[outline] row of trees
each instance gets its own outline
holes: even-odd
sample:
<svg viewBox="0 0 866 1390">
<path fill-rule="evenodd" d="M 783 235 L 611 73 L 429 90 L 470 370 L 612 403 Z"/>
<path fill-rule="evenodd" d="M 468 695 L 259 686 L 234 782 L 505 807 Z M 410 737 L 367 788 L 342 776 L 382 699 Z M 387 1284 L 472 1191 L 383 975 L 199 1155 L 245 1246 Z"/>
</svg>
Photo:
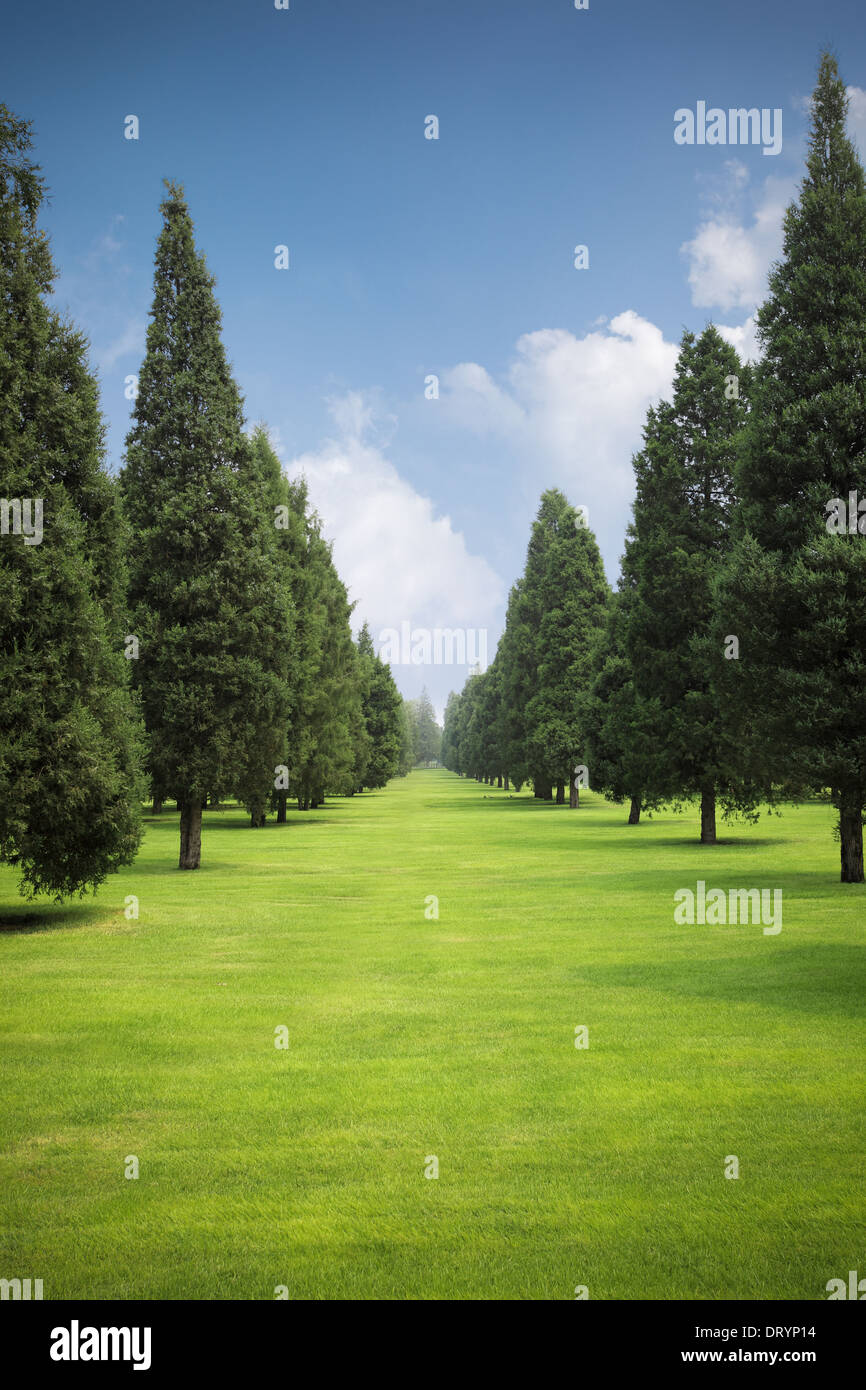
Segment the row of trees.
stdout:
<svg viewBox="0 0 866 1390">
<path fill-rule="evenodd" d="M 64 895 L 92 887 L 135 855 L 141 836 L 141 800 L 149 789 L 157 809 L 168 796 L 180 806 L 182 869 L 200 864 L 202 808 L 210 797 L 237 796 L 260 826 L 271 807 L 284 822 L 288 797 L 302 808 L 318 806 L 325 795 L 379 787 L 415 762 L 413 722 L 365 627 L 353 642 L 350 603 L 302 481 L 287 481 L 263 426 L 245 433 L 242 400 L 225 359 L 213 278 L 195 244 L 192 222 L 180 188 L 168 184 L 156 254 L 153 304 L 125 464 L 117 481 L 107 471 L 98 393 L 83 337 L 48 305 L 55 274 L 46 238 L 37 226 L 44 185 L 32 158 L 29 126 L 0 105 L 0 455 L 3 461 L 3 533 L 0 542 L 0 857 L 19 867 L 23 891 Z"/>
<path fill-rule="evenodd" d="M 828 796 L 838 811 L 842 881 L 864 881 L 862 832 L 866 795 L 866 340 L 866 183 L 846 130 L 847 98 L 833 58 L 824 55 L 814 96 L 806 177 L 785 221 L 784 250 L 757 320 L 763 356 L 748 370 L 713 326 L 682 338 L 671 399 L 649 410 L 641 449 L 635 457 L 636 495 L 617 592 L 606 594 L 594 543 L 559 493 L 544 494 L 522 579 L 512 592 L 505 632 L 490 670 L 474 674 L 447 708 L 442 757 L 448 767 L 480 777 L 532 780 L 537 795 L 562 798 L 565 767 L 586 766 L 593 786 L 615 800 L 629 800 L 631 823 L 643 808 L 699 798 L 702 842 L 716 842 L 716 812 L 754 816 L 758 806 L 815 793 Z"/>
<path fill-rule="evenodd" d="M 411 735 L 411 752 L 413 764 L 427 764 L 439 761 L 442 741 L 442 730 L 436 721 L 435 712 L 427 690 L 424 688 L 419 698 L 406 702 Z"/>
<path fill-rule="evenodd" d="M 549 799 L 555 786 L 557 801 L 563 802 L 566 783 L 571 783 L 571 804 L 576 804 L 577 793 L 571 771 L 583 740 L 580 722 L 579 693 L 587 688 L 594 641 L 603 624 L 609 595 L 599 549 L 592 533 L 561 492 L 552 489 L 544 494 L 531 534 L 524 574 L 511 590 L 505 628 L 493 661 L 485 672 L 472 672 L 461 695 L 451 694 L 446 706 L 441 756 L 445 767 L 503 785 L 532 782 L 537 796 Z"/>
</svg>

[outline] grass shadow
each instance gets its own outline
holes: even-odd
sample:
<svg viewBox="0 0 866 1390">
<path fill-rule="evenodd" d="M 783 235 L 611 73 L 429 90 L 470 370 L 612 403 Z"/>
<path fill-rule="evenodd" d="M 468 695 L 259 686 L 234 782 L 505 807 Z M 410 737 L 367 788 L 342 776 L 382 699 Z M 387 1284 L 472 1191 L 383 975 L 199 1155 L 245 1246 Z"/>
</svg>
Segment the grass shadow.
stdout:
<svg viewBox="0 0 866 1390">
<path fill-rule="evenodd" d="M 866 1014 L 866 945 L 818 942 L 807 946 L 795 946 L 778 951 L 757 967 L 754 954 L 713 960 L 710 971 L 705 960 L 667 962 L 659 960 L 646 965 L 583 964 L 576 973 L 603 988 L 636 988 L 705 1000 L 709 1004 L 720 999 L 773 1009 L 861 1018 Z M 704 933 L 712 928 L 696 927 L 683 929 Z M 761 932 L 758 926 L 737 928 L 737 930 Z"/>
<path fill-rule="evenodd" d="M 95 916 L 106 921 L 117 914 L 118 907 L 103 907 L 91 901 L 70 905 L 59 904 L 31 905 L 11 909 L 7 907 L 0 909 L 0 933 L 13 934 L 29 934 L 60 929 L 78 925 L 93 925 Z"/>
</svg>

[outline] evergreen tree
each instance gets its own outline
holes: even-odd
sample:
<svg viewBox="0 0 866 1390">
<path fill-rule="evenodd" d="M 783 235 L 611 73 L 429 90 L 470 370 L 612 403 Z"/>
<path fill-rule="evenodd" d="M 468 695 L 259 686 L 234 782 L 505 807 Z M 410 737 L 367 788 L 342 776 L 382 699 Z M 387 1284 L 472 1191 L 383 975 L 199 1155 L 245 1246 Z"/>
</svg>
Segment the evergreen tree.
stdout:
<svg viewBox="0 0 866 1390">
<path fill-rule="evenodd" d="M 140 839 L 141 735 L 120 643 L 123 632 L 123 538 L 113 485 L 104 468 L 103 428 L 84 338 L 47 306 L 55 275 L 47 241 L 36 225 L 45 185 L 31 157 L 30 126 L 0 104 L 0 451 L 4 490 L 0 544 L 0 857 L 19 868 L 22 893 L 48 892 L 58 898 L 97 887 L 107 874 L 132 861 Z"/>
<path fill-rule="evenodd" d="M 356 645 L 353 654 L 352 663 L 353 671 L 352 684 L 355 697 L 352 702 L 349 718 L 353 756 L 347 794 L 353 795 L 371 785 L 372 766 L 374 754 L 374 743 L 366 720 L 364 699 L 368 688 L 369 671 Z"/>
<path fill-rule="evenodd" d="M 442 763 L 449 771 L 460 772 L 458 759 L 459 745 L 459 720 L 462 697 L 460 693 L 452 691 L 448 697 L 445 708 L 440 756 Z"/>
<path fill-rule="evenodd" d="M 251 742 L 247 749 L 247 763 L 240 771 L 234 791 L 250 813 L 252 827 L 265 825 L 266 810 L 282 780 L 280 770 L 285 764 L 296 676 L 295 612 L 292 582 L 293 535 L 288 483 L 264 426 L 259 424 L 250 437 L 251 448 L 241 462 L 240 472 L 241 484 L 249 496 L 254 497 L 261 521 L 260 542 L 268 551 L 283 613 L 283 639 L 273 650 L 272 669 L 283 687 L 282 698 L 272 701 L 273 723 L 268 727 L 263 724 L 260 739 Z"/>
<path fill-rule="evenodd" d="M 289 794 L 297 798 L 299 809 L 304 805 L 304 770 L 312 760 L 315 738 L 313 722 L 316 705 L 316 687 L 320 669 L 325 611 L 320 596 L 323 554 L 318 544 L 318 522 L 309 512 L 306 480 L 285 481 L 288 511 L 285 526 L 280 534 L 283 565 L 287 573 L 295 613 L 294 656 L 294 675 L 288 724 L 290 731 L 286 761 L 288 768 L 288 786 L 277 785 L 274 792 L 278 824 L 286 821 L 287 798 Z M 305 795 L 309 804 L 309 788 Z"/>
<path fill-rule="evenodd" d="M 150 770 L 156 786 L 179 801 L 181 816 L 180 869 L 196 869 L 200 862 L 202 805 L 208 793 L 218 796 L 237 787 L 286 715 L 283 661 L 292 633 L 270 539 L 273 520 L 263 516 L 261 493 L 249 484 L 254 472 L 250 442 L 243 433 L 242 402 L 224 355 L 213 279 L 194 243 L 193 225 L 180 188 L 170 183 L 161 210 L 165 221 L 157 243 L 153 306 L 122 481 L 124 501 L 132 530 L 130 589 L 132 628 L 141 643 L 135 670 L 150 739 Z"/>
<path fill-rule="evenodd" d="M 718 593 L 721 629 L 739 638 L 740 658 L 725 663 L 724 690 L 755 776 L 768 796 L 801 788 L 828 789 L 839 816 L 842 882 L 863 882 L 862 826 L 866 795 L 866 523 L 856 515 L 866 496 L 866 373 L 862 364 L 866 334 L 866 193 L 863 170 L 846 132 L 847 97 L 834 60 L 824 54 L 813 99 L 806 176 L 785 220 L 783 257 L 770 276 L 770 296 L 757 315 L 763 355 L 755 373 L 754 403 L 736 475 L 741 504 L 738 540 Z"/>
<path fill-rule="evenodd" d="M 526 711 L 534 690 L 534 637 L 529 618 L 529 609 L 523 598 L 524 580 L 520 578 L 511 589 L 507 608 L 505 627 L 497 649 L 496 658 L 501 668 L 502 696 L 502 736 L 504 766 L 514 785 L 518 790 L 531 775 L 527 762 L 527 749 L 528 745 Z"/>
<path fill-rule="evenodd" d="M 604 628 L 597 635 L 591 662 L 592 676 L 580 713 L 580 724 L 584 735 L 583 752 L 591 787 L 615 802 L 629 801 L 629 824 L 639 824 L 641 810 L 658 804 L 650 798 L 647 788 L 656 785 L 659 777 L 653 765 L 662 739 L 655 705 L 642 699 L 637 693 L 627 647 L 629 584 L 624 573 L 611 603 Z"/>
<path fill-rule="evenodd" d="M 402 777 L 408 775 L 414 765 L 414 733 L 412 716 L 408 701 L 402 699 L 399 715 L 399 752 L 398 775 Z"/>
<path fill-rule="evenodd" d="M 571 776 L 583 742 L 578 716 L 581 700 L 589 686 L 591 655 L 595 635 L 603 623 L 609 592 L 596 539 L 561 492 L 554 489 L 544 492 L 531 534 L 524 577 L 515 597 L 519 635 L 515 637 L 515 653 L 505 677 L 505 700 L 523 709 L 523 761 L 530 770 L 536 793 L 548 798 L 556 784 L 558 802 L 564 801 L 565 784 L 571 784 L 571 806 L 578 804 Z"/>
<path fill-rule="evenodd" d="M 416 763 L 426 763 L 438 760 L 441 746 L 441 729 L 435 720 L 435 713 L 426 688 L 424 688 L 420 697 L 412 703 L 414 718 L 414 747 Z"/>
<path fill-rule="evenodd" d="M 326 793 L 348 794 L 357 788 L 356 778 L 364 773 L 366 738 L 361 702 L 360 673 L 350 625 L 352 605 L 334 566 L 331 546 L 323 537 L 319 517 L 307 513 L 306 485 L 301 481 L 291 486 L 292 504 L 304 521 L 304 549 L 299 568 L 297 601 L 300 678 L 298 696 L 289 752 L 290 786 L 300 809 L 314 809 L 323 803 Z"/>
<path fill-rule="evenodd" d="M 464 718 L 461 742 L 461 754 L 468 773 L 479 781 L 483 780 L 484 756 L 483 746 L 485 730 L 483 709 L 484 701 L 484 675 L 476 669 L 469 676 L 464 692 Z"/>
<path fill-rule="evenodd" d="M 655 703 L 660 720 L 659 741 L 653 764 L 654 784 L 643 789 L 651 797 L 700 797 L 702 843 L 716 843 L 716 800 L 720 796 L 726 813 L 749 810 L 753 802 L 748 789 L 735 775 L 717 684 L 725 654 L 713 637 L 713 587 L 728 550 L 734 501 L 733 469 L 738 437 L 746 416 L 748 374 L 731 348 L 711 325 L 699 337 L 684 332 L 676 369 L 672 402 L 649 410 L 643 448 L 634 461 L 637 485 L 633 524 L 626 547 L 626 565 L 635 582 L 629 604 L 627 651 L 638 696 Z"/>
<path fill-rule="evenodd" d="M 481 675 L 479 686 L 478 715 L 481 728 L 480 747 L 480 761 L 482 774 L 487 781 L 501 786 L 506 769 L 503 740 L 503 717 L 502 666 L 495 658 L 490 666 Z"/>
<path fill-rule="evenodd" d="M 368 625 L 364 623 L 357 642 L 361 685 L 361 698 L 364 722 L 371 746 L 365 772 L 358 784 L 375 789 L 384 787 L 390 778 L 396 775 L 400 764 L 402 700 L 393 679 L 390 669 L 375 652 Z"/>
</svg>

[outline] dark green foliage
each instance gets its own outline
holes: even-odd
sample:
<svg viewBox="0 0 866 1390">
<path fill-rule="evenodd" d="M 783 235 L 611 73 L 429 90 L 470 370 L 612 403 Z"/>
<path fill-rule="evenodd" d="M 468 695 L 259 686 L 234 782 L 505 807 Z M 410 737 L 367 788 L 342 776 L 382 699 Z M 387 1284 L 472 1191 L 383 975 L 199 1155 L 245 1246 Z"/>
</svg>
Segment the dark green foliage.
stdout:
<svg viewBox="0 0 866 1390">
<path fill-rule="evenodd" d="M 399 771 L 402 739 L 402 699 L 391 675 L 390 667 L 381 660 L 375 651 L 368 627 L 365 622 L 360 632 L 357 645 L 361 699 L 364 723 L 369 742 L 369 752 L 364 773 L 358 785 L 374 789 L 383 787 Z"/>
<path fill-rule="evenodd" d="M 560 491 L 544 492 L 530 539 L 524 576 L 513 592 L 508 616 L 514 628 L 504 651 L 503 687 L 505 702 L 519 726 L 511 734 L 519 765 L 525 767 L 537 790 L 549 795 L 553 784 L 562 788 L 571 781 L 573 768 L 580 759 L 582 739 L 578 715 L 580 700 L 589 686 L 592 646 L 603 621 L 609 593 L 595 537 Z"/>
<path fill-rule="evenodd" d="M 813 101 L 807 170 L 798 199 L 786 214 L 783 257 L 770 276 L 770 296 L 757 315 L 763 355 L 755 373 L 754 402 L 736 474 L 742 508 L 737 541 L 718 593 L 720 628 L 740 636 L 740 657 L 723 672 L 725 700 L 740 734 L 743 759 L 766 795 L 828 789 L 839 812 L 843 881 L 863 881 L 862 822 L 866 799 L 866 536 L 859 532 L 828 533 L 831 499 L 866 498 L 866 190 L 863 171 L 845 129 L 847 98 L 833 58 L 823 56 Z"/>
<path fill-rule="evenodd" d="M 530 541 L 525 572 L 511 590 L 504 629 L 493 664 L 484 672 L 473 672 L 460 695 L 452 695 L 447 704 L 443 737 L 443 761 L 454 771 L 518 788 L 531 777 L 537 794 L 549 796 L 555 783 L 561 799 L 582 750 L 581 704 L 591 679 L 594 644 L 604 620 L 608 590 L 595 538 L 561 493 L 553 489 L 543 494 Z"/>
<path fill-rule="evenodd" d="M 253 827 L 264 824 L 266 809 L 278 784 L 283 780 L 281 769 L 285 767 L 292 704 L 298 677 L 295 637 L 295 608 L 292 590 L 293 531 L 288 484 L 264 426 L 258 425 L 251 436 L 251 449 L 241 468 L 241 484 L 255 498 L 263 524 L 260 530 L 260 543 L 268 548 L 281 603 L 284 610 L 284 637 L 273 649 L 273 670 L 283 687 L 283 698 L 272 705 L 274 723 L 262 727 L 260 738 L 249 743 L 247 764 L 235 783 L 235 794 L 250 811 Z"/>
<path fill-rule="evenodd" d="M 41 543 L 25 544 L 24 534 L 0 535 L 0 853 L 20 869 L 22 893 L 50 892 L 57 898 L 95 888 L 108 873 L 131 861 L 140 841 L 141 735 L 123 654 L 123 535 L 112 481 L 104 469 L 103 431 L 96 384 L 87 366 L 85 339 L 49 309 L 45 299 L 55 279 L 47 241 L 36 225 L 44 190 L 37 166 L 29 159 L 30 129 L 0 104 L 0 455 L 4 499 L 30 502 L 30 521 L 35 524 L 37 499 L 43 510 Z"/>
<path fill-rule="evenodd" d="M 461 771 L 459 763 L 459 736 L 460 710 L 463 697 L 460 693 L 452 691 L 449 695 L 446 704 L 443 723 L 443 732 L 440 753 L 440 759 L 443 765 L 449 770 L 457 772 Z"/>
<path fill-rule="evenodd" d="M 414 760 L 416 764 L 438 761 L 441 748 L 442 730 L 436 721 L 435 713 L 426 688 L 424 688 L 420 697 L 409 702 L 410 715 L 413 728 L 413 740 Z"/>
<path fill-rule="evenodd" d="M 180 189 L 170 184 L 162 208 L 164 224 L 157 243 L 153 306 L 122 483 L 125 506 L 132 530 L 130 596 L 132 629 L 140 639 L 140 657 L 134 666 L 150 740 L 150 770 L 154 785 L 181 803 L 181 867 L 197 868 L 202 799 L 232 791 L 250 778 L 252 765 L 271 761 L 274 731 L 287 723 L 285 658 L 291 639 L 291 623 L 273 547 L 273 516 L 266 516 L 250 441 L 243 433 L 242 402 L 224 355 L 213 279 L 194 244 L 192 222 Z"/>
<path fill-rule="evenodd" d="M 408 701 L 404 698 L 401 702 L 401 707 L 399 717 L 399 732 L 400 746 L 399 753 L 398 776 L 407 776 L 414 766 L 414 725 Z"/>
<path fill-rule="evenodd" d="M 702 841 L 715 840 L 715 802 L 718 795 L 727 814 L 751 809 L 749 790 L 737 779 L 716 683 L 725 660 L 723 645 L 714 638 L 714 582 L 728 552 L 735 499 L 733 473 L 738 437 L 746 416 L 749 375 L 731 348 L 710 325 L 698 339 L 688 332 L 683 335 L 672 399 L 649 411 L 642 450 L 634 459 L 637 489 L 624 566 L 630 584 L 626 648 L 638 696 L 653 704 L 658 733 L 656 755 L 647 768 L 653 779 L 644 789 L 650 798 L 702 798 Z M 739 384 L 736 396 L 725 387 L 734 377 Z"/>
<path fill-rule="evenodd" d="M 320 519 L 309 511 L 306 482 L 302 479 L 288 484 L 290 523 L 288 531 L 292 585 L 296 617 L 296 659 L 288 755 L 289 789 L 301 808 L 321 805 L 327 792 L 345 795 L 357 789 L 366 771 L 369 747 L 361 702 L 361 673 L 350 625 L 352 607 L 334 566 L 330 544 L 323 538 Z"/>
<path fill-rule="evenodd" d="M 592 656 L 592 678 L 580 711 L 584 759 L 588 769 L 590 786 L 616 802 L 630 801 L 635 820 L 642 809 L 657 805 L 646 789 L 657 784 L 658 778 L 655 762 L 659 755 L 661 733 L 656 704 L 642 699 L 636 691 L 626 643 L 628 616 L 629 586 L 621 579 L 619 590 L 613 597 L 604 627 L 597 636 Z"/>
</svg>

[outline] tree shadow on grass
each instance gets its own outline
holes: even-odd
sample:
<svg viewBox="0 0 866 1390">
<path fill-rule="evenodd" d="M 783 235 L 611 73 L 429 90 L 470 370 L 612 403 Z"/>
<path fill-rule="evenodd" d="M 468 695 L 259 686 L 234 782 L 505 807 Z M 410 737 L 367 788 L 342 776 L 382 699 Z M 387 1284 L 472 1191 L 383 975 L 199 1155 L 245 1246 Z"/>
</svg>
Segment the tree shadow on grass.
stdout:
<svg viewBox="0 0 866 1390">
<path fill-rule="evenodd" d="M 247 830 L 254 835 L 260 830 L 274 830 L 287 831 L 298 824 L 308 824 L 345 825 L 346 822 L 336 817 L 326 815 L 322 816 L 317 812 L 291 814 L 285 823 L 279 824 L 273 817 L 267 820 L 264 826 L 255 829 L 250 825 L 249 816 L 236 815 L 230 817 L 226 815 L 214 820 L 210 819 L 206 815 L 202 823 L 203 846 L 211 832 Z"/>
<path fill-rule="evenodd" d="M 707 1001 L 722 1000 L 781 1010 L 861 1018 L 866 1014 L 866 946 L 845 943 L 819 942 L 810 945 L 789 947 L 759 960 L 753 953 L 712 960 L 710 964 L 702 953 L 693 961 L 658 961 L 645 965 L 583 965 L 576 971 L 582 979 L 604 988 L 635 988 Z M 750 926 L 735 929 L 760 932 L 760 927 Z M 706 927 L 694 928 L 695 932 L 714 930 Z"/>
<path fill-rule="evenodd" d="M 524 793 L 505 793 L 500 791 L 486 794 L 473 801 L 462 798 L 436 799 L 436 809 L 475 810 L 486 813 L 493 807 L 499 810 L 512 811 L 531 809 L 535 812 L 568 812 L 576 827 L 582 823 L 582 811 L 616 811 L 616 805 L 598 797 L 583 801 L 580 808 L 571 809 L 568 805 L 539 800 Z M 714 845 L 702 845 L 697 827 L 692 834 L 684 830 L 679 834 L 645 835 L 644 846 L 652 851 L 659 847 L 692 848 L 711 852 L 715 849 L 770 846 L 785 844 L 791 837 L 781 834 L 755 836 L 735 830 L 722 830 Z M 593 845 L 609 844 L 615 848 L 623 842 L 618 839 L 622 831 L 629 835 L 628 845 L 640 844 L 642 835 L 661 826 L 680 827 L 688 823 L 681 817 L 667 814 L 645 815 L 635 826 L 627 823 L 628 807 L 623 809 L 621 820 L 605 817 L 603 821 L 592 820 Z M 610 841 L 600 840 L 597 833 L 601 830 L 610 832 Z M 488 802 L 487 808 L 480 805 L 485 798 Z"/>
<path fill-rule="evenodd" d="M 122 906 L 97 905 L 92 900 L 73 904 L 29 904 L 18 907 L 0 906 L 0 934 L 29 934 L 66 928 L 73 926 L 94 925 L 94 919 L 106 922 L 122 911 Z"/>
<path fill-rule="evenodd" d="M 655 850 L 661 847 L 705 851 L 710 856 L 717 850 L 751 847 L 759 848 L 775 845 L 779 846 L 789 842 L 785 836 L 764 837 L 737 835 L 720 835 L 713 844 L 705 844 L 701 842 L 698 835 L 684 836 L 647 837 L 642 847 L 651 850 Z M 605 841 L 594 837 L 593 844 L 610 844 L 613 848 L 617 841 L 613 838 Z M 640 832 L 641 826 L 625 826 L 629 831 Z"/>
</svg>

